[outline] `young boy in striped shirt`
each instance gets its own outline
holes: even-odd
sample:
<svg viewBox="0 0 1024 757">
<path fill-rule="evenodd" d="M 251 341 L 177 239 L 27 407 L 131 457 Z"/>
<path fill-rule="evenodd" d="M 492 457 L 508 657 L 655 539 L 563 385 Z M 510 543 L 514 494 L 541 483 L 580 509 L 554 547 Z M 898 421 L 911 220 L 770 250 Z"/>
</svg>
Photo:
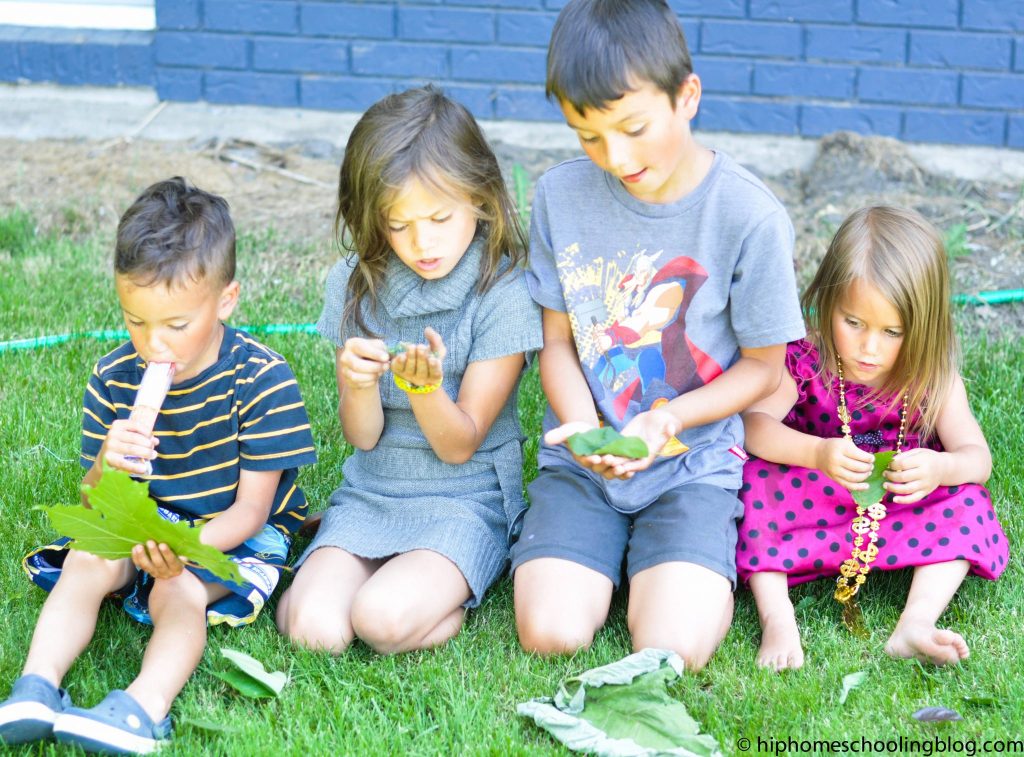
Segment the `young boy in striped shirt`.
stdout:
<svg viewBox="0 0 1024 757">
<path fill-rule="evenodd" d="M 161 746 L 170 735 L 169 707 L 200 661 L 205 646 L 207 623 L 247 624 L 253 621 L 275 588 L 293 533 L 303 520 L 307 502 L 295 482 L 299 466 L 316 462 L 307 415 L 294 375 L 283 358 L 245 333 L 224 324 L 238 302 L 240 287 L 235 278 L 235 233 L 226 202 L 177 177 L 150 186 L 120 218 L 115 257 L 115 286 L 131 339 L 98 361 L 85 390 L 81 458 L 86 486 L 96 484 L 104 465 L 148 478 L 150 494 L 164 517 L 203 525 L 199 540 L 228 553 L 238 562 L 245 584 L 227 583 L 200 569 L 185 565 L 163 544 L 136 545 L 131 558 L 108 560 L 72 549 L 67 538 L 33 551 L 23 563 L 32 581 L 51 592 L 42 609 L 23 670 L 9 698 L 0 705 L 0 739 L 9 744 L 48 738 L 107 753 L 147 753 Z M 139 621 L 155 626 L 138 675 L 124 691 L 114 690 L 93 709 L 73 707 L 60 681 L 92 638 L 100 603 L 110 593 L 124 596 L 124 609 Z M 129 417 L 148 363 L 173 363 L 173 381 L 152 431 Z"/>
</svg>

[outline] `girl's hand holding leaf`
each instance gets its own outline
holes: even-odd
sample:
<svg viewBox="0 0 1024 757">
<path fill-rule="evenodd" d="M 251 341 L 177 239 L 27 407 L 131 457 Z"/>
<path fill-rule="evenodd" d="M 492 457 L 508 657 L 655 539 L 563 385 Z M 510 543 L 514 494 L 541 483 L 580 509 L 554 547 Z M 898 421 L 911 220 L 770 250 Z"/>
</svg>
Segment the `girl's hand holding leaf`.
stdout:
<svg viewBox="0 0 1024 757">
<path fill-rule="evenodd" d="M 385 343 L 379 339 L 349 338 L 345 343 L 338 361 L 338 377 L 346 387 L 353 389 L 368 389 L 375 388 L 380 376 L 389 369 L 390 356 Z"/>
<path fill-rule="evenodd" d="M 946 473 L 948 454 L 924 448 L 915 448 L 895 456 L 885 472 L 885 490 L 893 494 L 893 502 L 900 504 L 914 503 L 929 495 L 940 485 Z"/>
<path fill-rule="evenodd" d="M 403 350 L 391 358 L 390 366 L 395 375 L 413 386 L 435 386 L 441 384 L 443 379 L 443 361 L 446 355 L 446 347 L 441 337 L 434 329 L 427 327 L 424 331 L 427 344 L 402 344 Z"/>
<path fill-rule="evenodd" d="M 866 481 L 872 470 L 874 458 L 872 454 L 857 447 L 851 439 L 837 437 L 819 439 L 815 457 L 815 467 L 851 492 L 863 491 L 868 488 Z"/>
</svg>

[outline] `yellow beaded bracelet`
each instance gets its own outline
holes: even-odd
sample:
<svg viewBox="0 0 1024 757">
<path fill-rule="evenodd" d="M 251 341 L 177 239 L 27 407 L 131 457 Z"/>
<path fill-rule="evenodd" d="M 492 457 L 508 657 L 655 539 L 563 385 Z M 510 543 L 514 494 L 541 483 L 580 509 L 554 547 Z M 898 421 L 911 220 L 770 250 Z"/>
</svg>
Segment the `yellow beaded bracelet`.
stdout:
<svg viewBox="0 0 1024 757">
<path fill-rule="evenodd" d="M 393 374 L 394 382 L 400 389 L 408 393 L 415 394 L 427 394 L 437 390 L 441 385 L 441 381 L 436 384 L 419 385 L 414 385 L 406 381 L 396 374 Z"/>
</svg>

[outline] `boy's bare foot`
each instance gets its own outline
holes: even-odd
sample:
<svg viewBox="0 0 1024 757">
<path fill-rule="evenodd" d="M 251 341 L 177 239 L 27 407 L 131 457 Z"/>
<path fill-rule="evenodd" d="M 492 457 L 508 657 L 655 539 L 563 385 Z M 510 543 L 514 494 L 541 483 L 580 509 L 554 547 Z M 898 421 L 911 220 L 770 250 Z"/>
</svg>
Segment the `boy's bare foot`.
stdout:
<svg viewBox="0 0 1024 757">
<path fill-rule="evenodd" d="M 766 667 L 778 671 L 786 669 L 796 669 L 802 667 L 804 660 L 804 654 L 801 646 L 800 637 L 792 606 L 786 611 L 778 611 L 762 618 L 762 639 L 757 658 L 757 664 L 761 667 Z"/>
<path fill-rule="evenodd" d="M 938 629 L 935 625 L 911 620 L 899 622 L 886 644 L 884 651 L 892 657 L 913 658 L 931 662 L 936 665 L 953 664 L 967 658 L 970 653 L 967 643 L 959 633 L 945 629 Z"/>
</svg>

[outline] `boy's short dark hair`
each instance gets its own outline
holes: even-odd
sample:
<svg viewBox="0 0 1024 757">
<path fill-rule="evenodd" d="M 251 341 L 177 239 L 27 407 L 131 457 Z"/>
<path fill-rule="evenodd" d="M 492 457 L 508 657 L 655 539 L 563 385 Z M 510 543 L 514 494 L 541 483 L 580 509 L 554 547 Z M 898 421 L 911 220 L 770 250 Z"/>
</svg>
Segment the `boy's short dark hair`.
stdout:
<svg viewBox="0 0 1024 757">
<path fill-rule="evenodd" d="M 117 232 L 114 267 L 116 275 L 124 275 L 147 287 L 157 283 L 170 286 L 188 279 L 199 281 L 210 277 L 217 285 L 226 285 L 235 278 L 235 232 L 228 204 L 222 197 L 200 190 L 185 178 L 179 176 L 153 184 L 140 195 L 121 217 Z"/>
<path fill-rule="evenodd" d="M 692 71 L 692 63 L 683 31 L 678 20 L 665 0 L 570 0 L 560 13 L 554 27 L 548 51 L 546 95 L 571 104 L 581 116 L 589 108 L 601 109 L 647 81 L 668 95 L 674 109 L 679 88 Z"/>
</svg>

